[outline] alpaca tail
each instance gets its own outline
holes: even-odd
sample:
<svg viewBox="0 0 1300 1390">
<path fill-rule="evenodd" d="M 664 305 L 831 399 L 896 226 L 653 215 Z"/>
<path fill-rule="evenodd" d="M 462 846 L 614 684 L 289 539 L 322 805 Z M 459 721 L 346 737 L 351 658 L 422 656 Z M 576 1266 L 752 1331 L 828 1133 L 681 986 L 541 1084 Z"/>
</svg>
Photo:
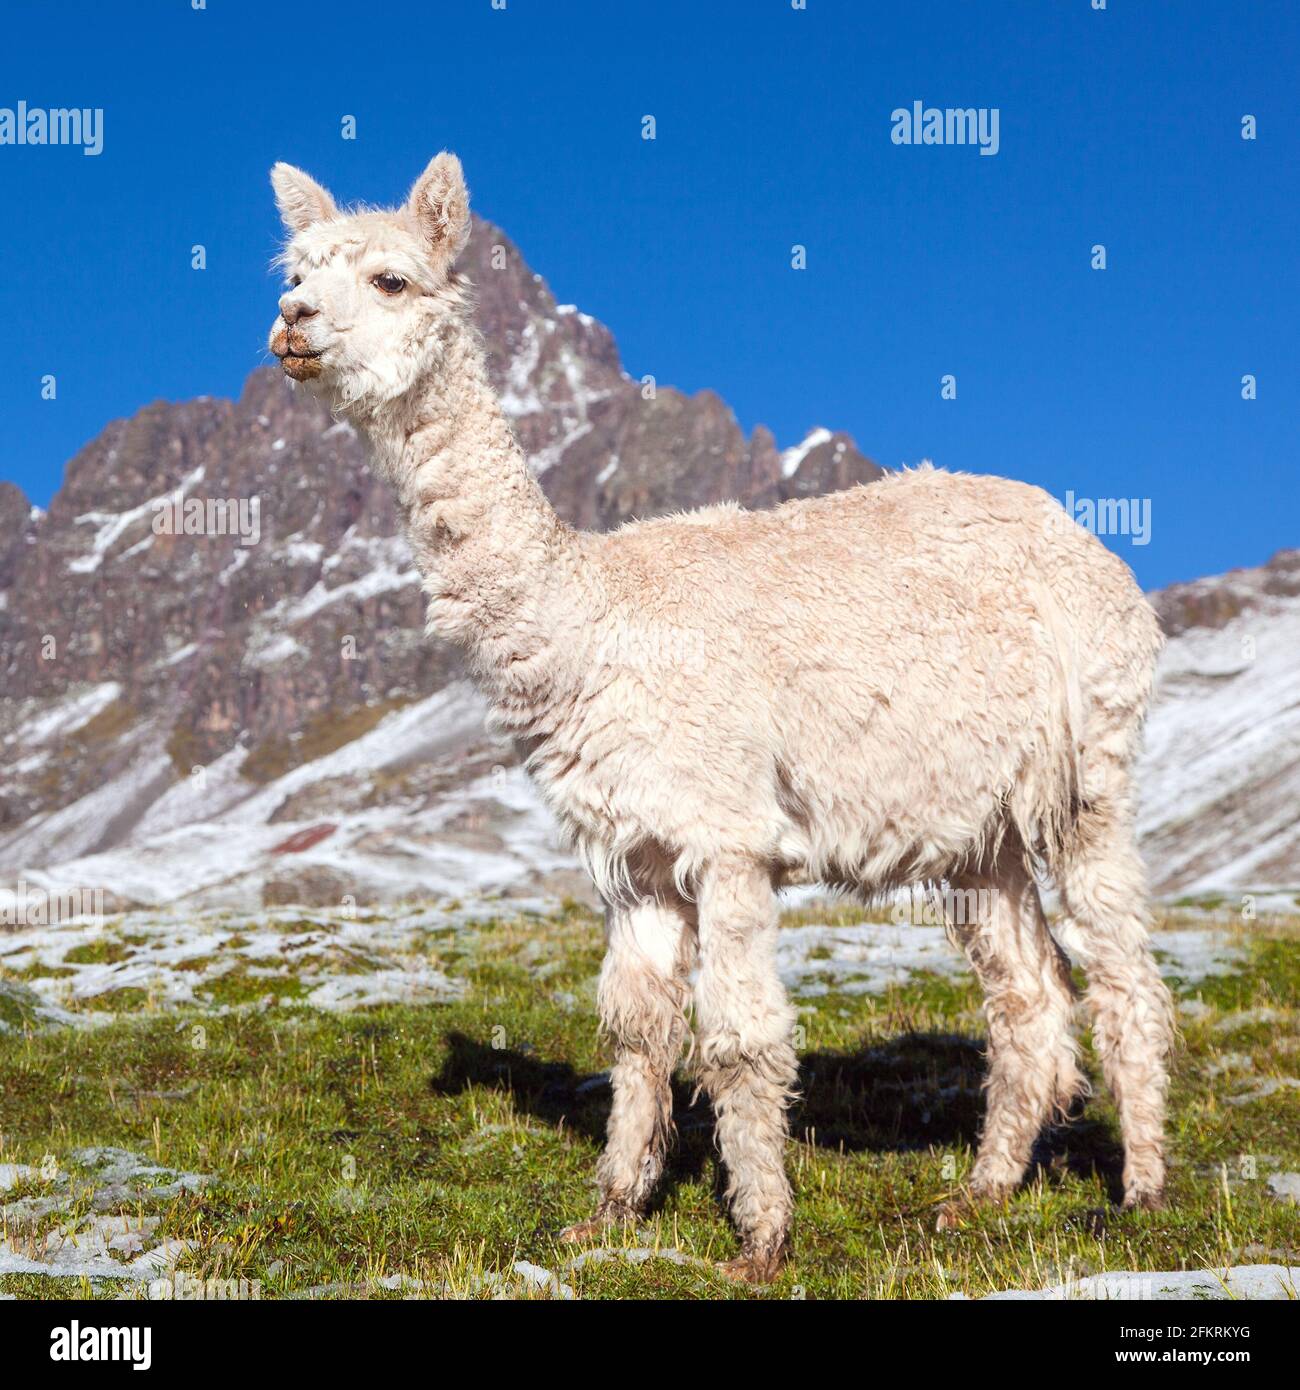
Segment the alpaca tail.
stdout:
<svg viewBox="0 0 1300 1390">
<path fill-rule="evenodd" d="M 1046 636 L 1051 670 L 1047 707 L 1043 710 L 1033 768 L 1026 770 L 1013 796 L 1011 814 L 1021 841 L 1051 872 L 1070 856 L 1077 835 L 1084 780 L 1083 762 L 1085 718 L 1078 636 L 1048 584 L 1036 575 L 1030 584 L 1034 602 Z"/>
<path fill-rule="evenodd" d="M 1039 574 L 1032 582 L 1032 593 L 1046 637 L 1051 661 L 1050 695 L 1045 713 L 1038 777 L 1026 779 L 1031 799 L 1024 843 L 1035 846 L 1046 867 L 1054 873 L 1078 857 L 1089 812 L 1108 804 L 1112 813 L 1131 806 L 1131 769 L 1139 749 L 1141 730 L 1153 686 L 1157 658 L 1164 642 L 1157 615 L 1133 583 L 1131 606 L 1120 616 L 1108 611 L 1103 625 L 1092 628 L 1069 617 L 1050 585 Z"/>
</svg>

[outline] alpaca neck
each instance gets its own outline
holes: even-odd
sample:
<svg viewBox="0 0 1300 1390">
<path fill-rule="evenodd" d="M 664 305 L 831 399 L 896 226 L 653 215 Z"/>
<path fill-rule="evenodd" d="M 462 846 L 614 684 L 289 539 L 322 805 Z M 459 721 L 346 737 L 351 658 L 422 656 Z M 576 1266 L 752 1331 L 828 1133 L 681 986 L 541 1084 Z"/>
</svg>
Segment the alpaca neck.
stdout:
<svg viewBox="0 0 1300 1390">
<path fill-rule="evenodd" d="M 466 648 L 473 668 L 499 705 L 526 703 L 554 686 L 555 654 L 581 628 L 580 615 L 591 599 L 590 580 L 576 536 L 556 515 L 526 464 L 488 380 L 483 353 L 472 330 L 459 323 L 449 326 L 437 364 L 423 382 L 361 424 L 370 441 L 375 464 L 393 483 L 429 601 L 429 630 Z"/>
</svg>

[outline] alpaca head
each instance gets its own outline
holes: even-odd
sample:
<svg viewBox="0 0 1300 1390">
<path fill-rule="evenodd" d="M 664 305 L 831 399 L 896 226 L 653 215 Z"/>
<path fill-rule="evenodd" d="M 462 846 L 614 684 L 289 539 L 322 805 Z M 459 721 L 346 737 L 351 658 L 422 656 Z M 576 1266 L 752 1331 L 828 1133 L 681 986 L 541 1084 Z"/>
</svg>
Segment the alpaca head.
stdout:
<svg viewBox="0 0 1300 1390">
<path fill-rule="evenodd" d="M 322 397 L 337 413 L 363 416 L 400 397 L 435 368 L 451 321 L 463 319 L 467 311 L 464 285 L 453 266 L 470 233 L 468 196 L 459 159 L 445 151 L 436 156 L 417 180 L 404 206 L 391 211 L 341 212 L 328 192 L 305 173 L 284 163 L 275 164 L 271 176 L 277 204 L 290 238 L 281 259 L 288 281 L 268 343 L 287 375 Z"/>
</svg>

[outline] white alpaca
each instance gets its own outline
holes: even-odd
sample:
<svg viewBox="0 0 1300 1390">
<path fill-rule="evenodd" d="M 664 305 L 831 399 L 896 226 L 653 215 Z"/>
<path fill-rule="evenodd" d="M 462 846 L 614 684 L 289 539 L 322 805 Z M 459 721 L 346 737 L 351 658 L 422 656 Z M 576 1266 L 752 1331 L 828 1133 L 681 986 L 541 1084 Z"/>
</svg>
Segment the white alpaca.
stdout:
<svg viewBox="0 0 1300 1390">
<path fill-rule="evenodd" d="M 601 1018 L 615 1045 L 614 1097 L 596 1215 L 567 1233 L 577 1239 L 641 1212 L 660 1174 L 671 1125 L 670 1077 L 683 1045 L 692 965 L 698 1074 L 712 1101 L 743 1253 L 730 1272 L 756 1281 L 773 1277 L 786 1252 L 793 1200 L 784 1167 L 785 1105 L 797 1078 L 792 1012 L 776 973 L 776 885 L 803 876 L 875 896 L 914 882 L 990 889 L 981 919 L 956 926 L 987 995 L 990 1058 L 986 1121 L 969 1188 L 974 1198 L 1003 1199 L 1021 1179 L 1041 1125 L 1080 1091 L 1068 969 L 1044 921 L 1032 869 L 1054 876 L 1087 969 L 1095 1039 L 1123 1121 L 1126 1206 L 1158 1204 L 1164 1181 L 1162 1126 L 1171 1007 L 1149 953 L 1143 871 L 1134 846 L 1130 773 L 1160 640 L 1156 620 L 1126 567 L 1035 487 L 926 469 L 756 514 L 725 505 L 598 534 L 575 533 L 557 518 L 529 471 L 491 390 L 455 261 L 469 234 L 468 196 L 457 159 L 439 154 L 399 210 L 345 214 L 309 176 L 281 163 L 271 177 L 291 239 L 283 258 L 291 277 L 270 342 L 284 369 L 367 435 L 375 467 L 396 490 L 428 596 L 429 629 L 462 645 L 501 726 L 514 736 L 541 791 L 584 855 L 607 906 L 608 949 L 598 989 Z"/>
</svg>

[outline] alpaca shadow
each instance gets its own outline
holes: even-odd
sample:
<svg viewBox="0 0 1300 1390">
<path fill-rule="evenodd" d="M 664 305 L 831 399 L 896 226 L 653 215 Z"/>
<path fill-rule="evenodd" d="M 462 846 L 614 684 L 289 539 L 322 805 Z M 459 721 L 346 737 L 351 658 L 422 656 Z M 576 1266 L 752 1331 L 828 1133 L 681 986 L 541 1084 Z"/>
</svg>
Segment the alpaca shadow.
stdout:
<svg viewBox="0 0 1300 1390">
<path fill-rule="evenodd" d="M 806 1142 L 851 1153 L 892 1153 L 977 1147 L 984 1114 L 983 1085 L 988 1071 L 984 1040 L 956 1035 L 915 1032 L 854 1053 L 829 1052 L 805 1054 L 801 1060 L 801 1096 L 791 1112 L 791 1132 Z M 1081 1104 L 1061 1123 L 1045 1128 L 1035 1146 L 1026 1181 L 1058 1182 L 1065 1173 L 1101 1180 L 1113 1202 L 1122 1198 L 1123 1149 L 1110 1125 L 1084 1116 Z"/>
<path fill-rule="evenodd" d="M 982 1041 L 950 1034 L 910 1033 L 857 1052 L 814 1052 L 801 1057 L 798 1097 L 791 1109 L 791 1133 L 802 1142 L 845 1153 L 894 1153 L 971 1148 L 977 1143 L 983 1112 L 982 1086 L 987 1065 Z M 498 1048 L 459 1032 L 449 1035 L 447 1060 L 429 1085 L 437 1095 L 455 1095 L 478 1085 L 510 1092 L 516 1111 L 599 1144 L 603 1143 L 610 1104 L 608 1073 L 580 1073 L 566 1062 L 546 1061 L 528 1049 Z M 1077 1119 L 1045 1131 L 1036 1147 L 1030 1180 L 1042 1174 L 1051 1183 L 1067 1170 L 1084 1177 L 1100 1175 L 1113 1199 L 1121 1193 L 1122 1150 L 1107 1124 Z M 688 1078 L 676 1076 L 672 1084 L 677 1140 L 670 1151 L 656 1206 L 680 1183 L 697 1181 L 711 1173 L 719 1201 L 724 1181 L 716 1163 L 712 1111 Z"/>
<path fill-rule="evenodd" d="M 457 1031 L 447 1038 L 448 1055 L 440 1072 L 429 1083 L 435 1094 L 450 1096 L 478 1086 L 509 1092 L 516 1112 L 578 1135 L 597 1145 L 603 1144 L 611 1100 L 609 1073 L 581 1073 L 566 1062 L 546 1061 L 527 1049 L 498 1048 Z M 697 1099 L 689 1078 L 675 1076 L 672 1085 L 677 1140 L 670 1154 L 662 1187 L 669 1190 L 678 1183 L 698 1180 L 705 1175 L 713 1149 L 713 1116 L 705 1099 Z"/>
</svg>

